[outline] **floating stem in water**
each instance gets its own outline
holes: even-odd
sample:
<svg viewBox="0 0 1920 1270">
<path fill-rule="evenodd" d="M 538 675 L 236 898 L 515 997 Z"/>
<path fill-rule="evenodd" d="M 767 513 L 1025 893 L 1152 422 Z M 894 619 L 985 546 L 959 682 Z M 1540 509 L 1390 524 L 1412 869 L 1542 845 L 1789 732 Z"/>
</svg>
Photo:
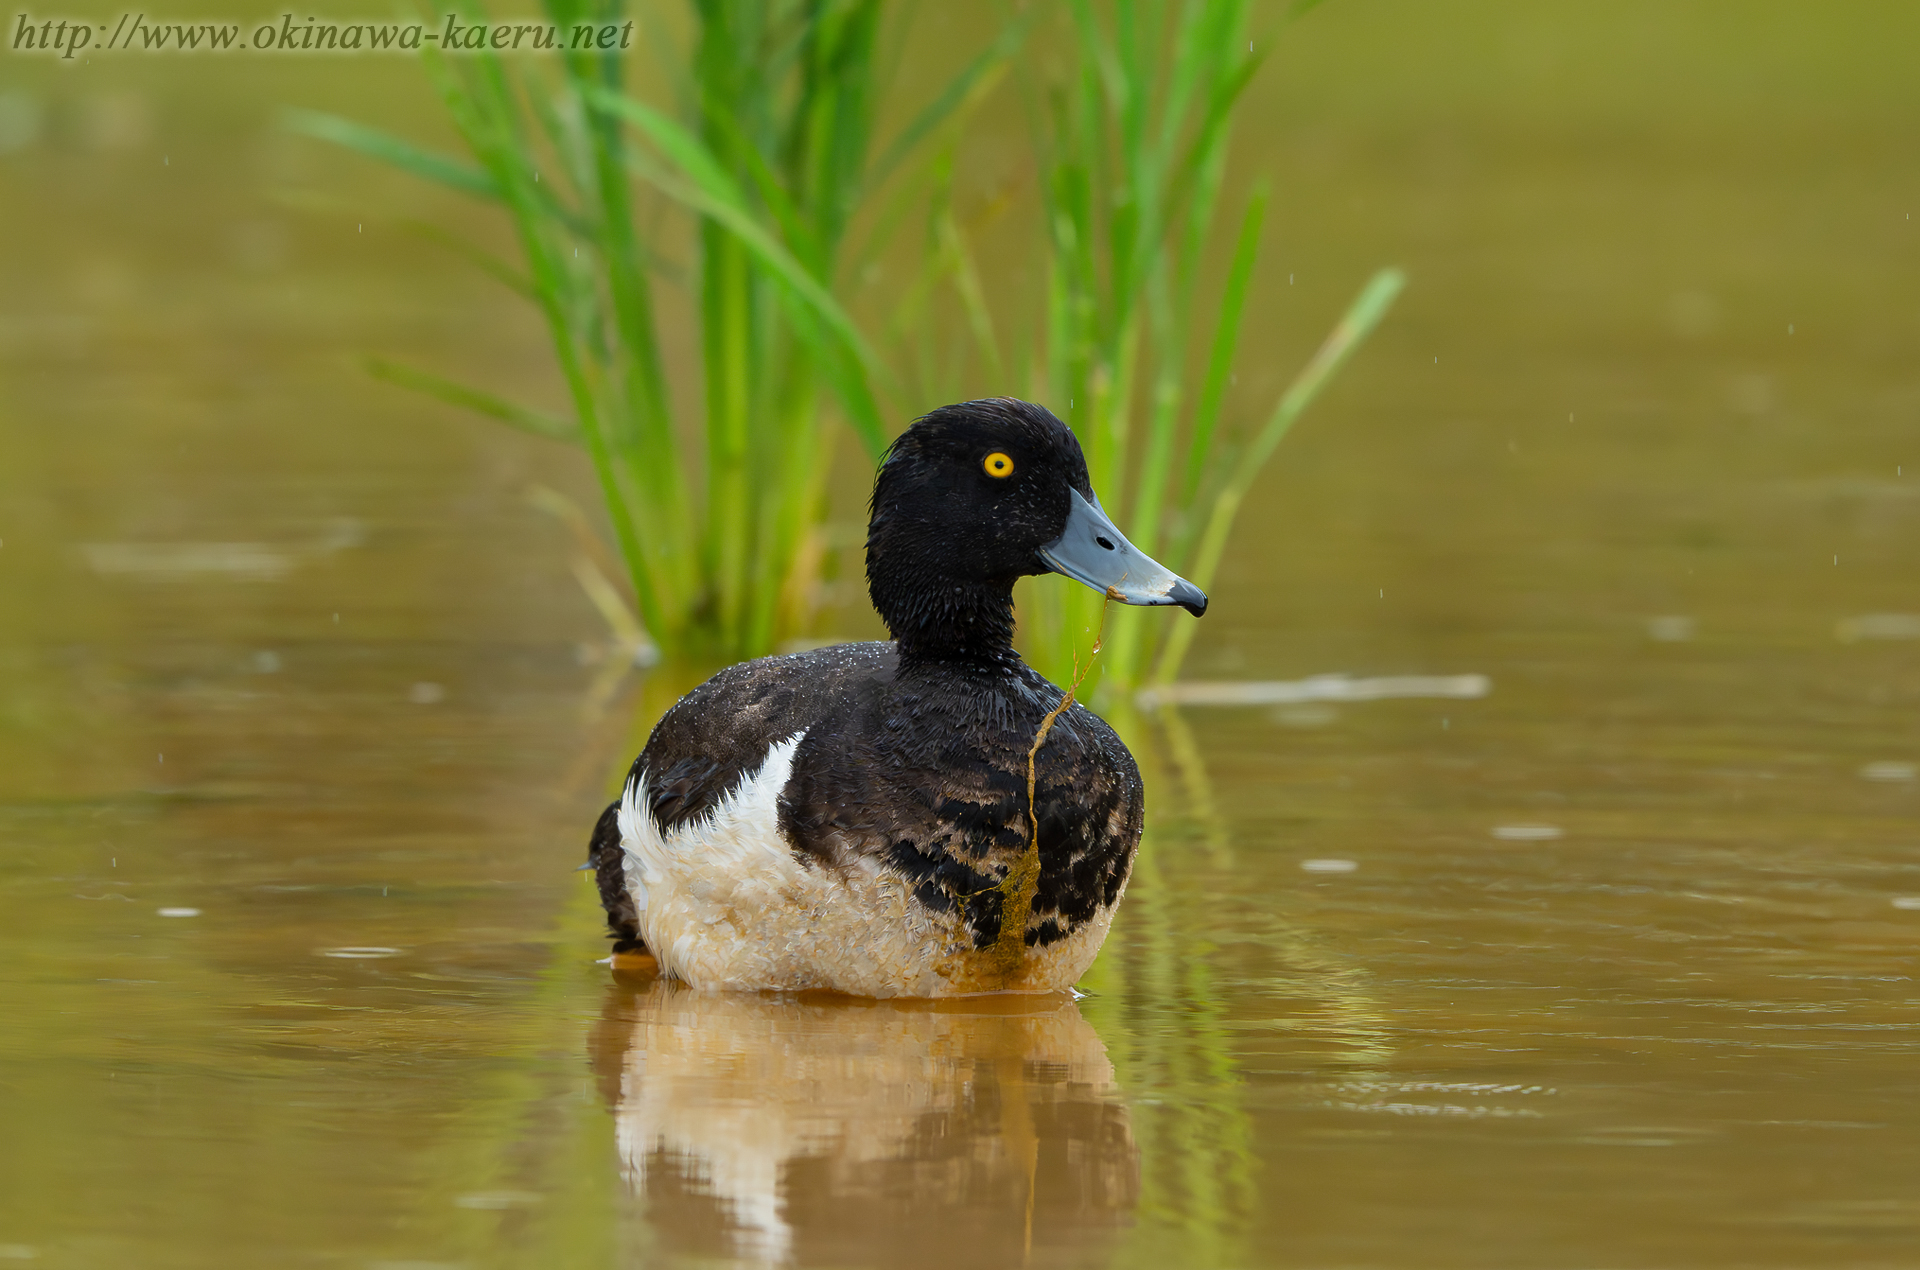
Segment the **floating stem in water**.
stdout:
<svg viewBox="0 0 1920 1270">
<path fill-rule="evenodd" d="M 1094 642 L 1084 667 L 1076 661 L 1072 680 L 1058 703 L 1041 720 L 1026 759 L 1026 788 L 1030 836 L 1025 850 L 996 888 L 1003 897 L 1001 924 L 992 955 L 1006 973 L 1013 973 L 1024 959 L 1026 929 L 1040 874 L 1039 833 L 1036 800 L 1036 765 L 1038 753 L 1059 717 L 1074 704 L 1076 693 L 1100 652 L 1108 604 L 1113 597 L 1111 590 L 1103 599 Z"/>
</svg>

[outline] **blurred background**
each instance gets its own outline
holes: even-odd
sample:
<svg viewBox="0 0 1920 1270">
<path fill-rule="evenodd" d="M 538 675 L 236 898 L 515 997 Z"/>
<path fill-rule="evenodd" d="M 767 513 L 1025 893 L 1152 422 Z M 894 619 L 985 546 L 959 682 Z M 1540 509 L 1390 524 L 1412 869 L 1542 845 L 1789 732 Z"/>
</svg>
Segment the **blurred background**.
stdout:
<svg viewBox="0 0 1920 1270">
<path fill-rule="evenodd" d="M 825 1264 L 1761 1266 L 1905 1264 L 1920 1248 L 1917 832 L 1920 424 L 1920 112 L 1910 64 L 1920 13 L 1904 3 L 1330 1 L 1298 19 L 1256 5 L 1253 28 L 1273 50 L 1241 106 L 1225 188 L 1274 193 L 1223 421 L 1255 424 L 1376 267 L 1404 268 L 1407 291 L 1287 440 L 1247 501 L 1183 673 L 1196 681 L 1485 675 L 1484 696 L 1364 700 L 1301 689 L 1254 708 L 1185 707 L 1137 725 L 1152 822 L 1127 906 L 1079 1004 L 953 1014 L 697 999 L 610 975 L 582 859 L 588 829 L 658 706 L 699 674 L 630 671 L 572 570 L 569 529 L 528 500 L 537 485 L 596 506 L 582 456 L 374 379 L 366 356 L 403 359 L 559 412 L 566 400 L 538 314 L 415 226 L 449 227 L 510 253 L 507 224 L 487 208 L 286 128 L 285 108 L 328 110 L 455 152 L 446 110 L 411 57 L 0 55 L 0 1124 L 0 1255 L 53 1266 Z M 1032 287 L 1032 154 L 1020 95 L 1004 84 L 972 116 L 955 161 L 955 207 L 1014 206 L 975 246 L 989 288 Z M 840 546 L 808 638 L 876 638 L 857 557 L 871 461 L 835 424 L 826 539 Z M 899 92 L 914 99 L 995 38 L 994 17 L 929 5 L 898 12 Z M 687 375 L 698 338 L 668 292 L 661 337 L 673 374 Z M 976 367 L 956 387 L 1003 392 Z"/>
</svg>

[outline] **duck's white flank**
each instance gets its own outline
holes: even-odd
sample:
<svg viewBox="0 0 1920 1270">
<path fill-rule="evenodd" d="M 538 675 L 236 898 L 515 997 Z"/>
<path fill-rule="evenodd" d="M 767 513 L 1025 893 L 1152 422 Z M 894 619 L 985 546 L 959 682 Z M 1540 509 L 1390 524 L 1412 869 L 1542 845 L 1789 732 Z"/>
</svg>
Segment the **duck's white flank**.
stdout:
<svg viewBox="0 0 1920 1270">
<path fill-rule="evenodd" d="M 777 803 L 803 732 L 773 744 L 762 763 L 706 817 L 695 818 L 663 834 L 651 814 L 643 775 L 628 785 L 619 815 L 629 883 L 645 941 L 664 971 L 697 988 L 780 990 L 828 989 L 869 996 L 937 996 L 942 982 L 935 968 L 952 952 L 954 922 L 936 922 L 899 879 L 867 861 L 836 869 L 801 861 L 779 830 Z"/>
<path fill-rule="evenodd" d="M 627 880 L 644 940 L 664 972 L 700 989 L 803 991 L 821 989 L 872 997 L 937 997 L 1000 989 L 1059 991 L 1070 987 L 1091 963 L 1106 935 L 1111 907 L 1065 939 L 1032 953 L 1015 979 L 982 968 L 962 924 L 953 914 L 935 914 L 913 896 L 904 881 L 871 857 L 833 866 L 802 860 L 779 830 L 778 801 L 804 731 L 771 745 L 765 760 L 710 813 L 662 833 L 650 810 L 645 773 L 629 781 L 618 812 Z"/>
</svg>

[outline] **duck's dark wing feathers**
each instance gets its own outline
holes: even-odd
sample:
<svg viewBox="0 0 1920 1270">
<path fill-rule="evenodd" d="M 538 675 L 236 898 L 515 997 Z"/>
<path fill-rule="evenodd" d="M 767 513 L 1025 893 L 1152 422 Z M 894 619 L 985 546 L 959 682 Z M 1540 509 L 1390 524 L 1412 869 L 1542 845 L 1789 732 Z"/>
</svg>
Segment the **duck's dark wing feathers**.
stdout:
<svg viewBox="0 0 1920 1270">
<path fill-rule="evenodd" d="M 711 813 L 721 801 L 765 762 L 770 746 L 800 733 L 819 730 L 823 722 L 843 715 L 847 703 L 873 699 L 893 677 L 897 660 L 891 643 L 859 643 L 755 660 L 726 668 L 682 698 L 659 721 L 634 766 L 633 775 L 645 772 L 651 810 L 663 832 Z"/>
<path fill-rule="evenodd" d="M 979 947 L 998 939 L 1003 896 L 996 888 L 1029 842 L 1025 760 L 1040 721 L 1061 700 L 1061 690 L 1022 665 L 978 676 L 901 674 L 877 691 L 848 693 L 812 726 L 795 754 L 793 771 L 781 801 L 782 829 L 795 848 L 827 866 L 845 864 L 858 857 L 878 857 L 910 883 L 921 902 L 934 911 L 960 913 Z M 1125 882 L 1142 827 L 1142 788 L 1133 758 L 1107 724 L 1077 704 L 1060 716 L 1037 758 L 1036 791 L 1042 870 L 1025 936 L 1029 945 L 1053 943 L 1115 901 Z"/>
</svg>

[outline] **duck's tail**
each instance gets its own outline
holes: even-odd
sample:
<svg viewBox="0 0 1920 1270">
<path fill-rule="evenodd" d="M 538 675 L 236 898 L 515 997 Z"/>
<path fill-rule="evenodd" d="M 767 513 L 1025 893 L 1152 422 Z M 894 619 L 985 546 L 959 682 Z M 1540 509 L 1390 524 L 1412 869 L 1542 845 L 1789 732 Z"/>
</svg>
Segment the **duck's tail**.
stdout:
<svg viewBox="0 0 1920 1270">
<path fill-rule="evenodd" d="M 624 875 L 624 853 L 619 818 L 621 803 L 617 801 L 608 806 L 597 821 L 590 842 L 589 857 L 614 943 L 614 954 L 638 953 L 647 951 L 639 926 L 637 911 Z"/>
</svg>

